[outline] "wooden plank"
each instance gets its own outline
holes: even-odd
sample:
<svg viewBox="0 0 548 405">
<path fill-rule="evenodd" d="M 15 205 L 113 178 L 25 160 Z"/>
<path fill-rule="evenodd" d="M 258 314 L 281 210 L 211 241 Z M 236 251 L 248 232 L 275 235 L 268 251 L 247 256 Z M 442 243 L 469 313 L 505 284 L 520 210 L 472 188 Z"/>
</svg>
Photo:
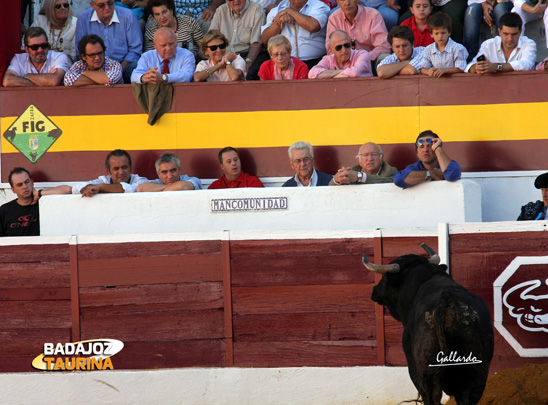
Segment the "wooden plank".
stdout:
<svg viewBox="0 0 548 405">
<path fill-rule="evenodd" d="M 521 252 L 525 255 L 545 255 L 548 251 L 548 232 L 542 231 L 536 232 L 533 231 L 529 232 L 515 232 L 493 233 L 483 233 L 451 234 L 450 239 L 450 247 L 452 252 L 482 253 L 489 252 L 516 253 Z"/>
<path fill-rule="evenodd" d="M 137 285 L 109 287 L 85 287 L 80 289 L 80 303 L 83 313 L 89 308 L 101 308 L 106 311 L 112 309 L 116 312 L 126 312 L 132 309 L 151 312 L 161 310 L 182 309 L 186 310 L 223 309 L 223 287 L 221 282 L 202 282 L 200 283 L 181 283 L 171 284 Z"/>
<path fill-rule="evenodd" d="M 35 357 L 42 353 L 44 343 L 63 343 L 71 341 L 70 327 L 62 328 L 37 328 L 0 329 L 0 343 L 2 356 L 9 356 L 32 355 Z M 0 371 L 3 371 L 1 363 L 0 364 Z"/>
<path fill-rule="evenodd" d="M 105 314 L 99 309 L 94 313 L 87 313 L 81 316 L 81 335 L 83 340 L 101 338 L 109 338 L 127 341 L 205 339 L 222 338 L 224 334 L 223 311 L 215 310 L 193 311 L 177 311 L 146 313 L 139 312 L 135 313 Z"/>
<path fill-rule="evenodd" d="M 210 340 L 160 341 L 128 341 L 124 342 L 124 347 L 121 352 L 112 357 L 113 366 L 115 370 L 126 369 L 149 369 L 170 368 L 193 367 L 225 367 L 225 345 L 222 339 L 212 339 Z"/>
<path fill-rule="evenodd" d="M 234 317 L 234 340 L 238 342 L 249 341 L 354 341 L 375 340 L 374 312 L 313 313 L 281 314 L 247 315 Z"/>
<path fill-rule="evenodd" d="M 234 364 L 233 337 L 233 323 L 232 300 L 232 283 L 231 278 L 232 276 L 230 256 L 230 242 L 228 239 L 222 241 L 222 260 L 223 282 L 224 304 L 224 325 L 226 349 L 225 354 L 225 361 L 227 366 L 231 368 Z M 229 233 L 225 231 L 225 235 L 229 236 Z"/>
<path fill-rule="evenodd" d="M 0 302 L 0 324 L 3 329 L 22 328 L 67 328 L 71 328 L 70 311 L 70 301 L 63 301 L 51 300 L 49 301 L 6 301 Z"/>
<path fill-rule="evenodd" d="M 354 312 L 373 311 L 373 304 L 370 300 L 372 285 L 368 284 L 360 285 L 344 285 L 310 286 L 266 287 L 241 287 L 233 288 L 233 307 L 234 314 L 242 315 L 247 314 L 292 313 L 319 312 Z"/>
<path fill-rule="evenodd" d="M 71 297 L 71 309 L 72 331 L 72 341 L 81 341 L 80 315 L 79 273 L 78 248 L 76 243 L 77 241 L 75 236 L 72 236 L 69 249 L 70 253 Z"/>
<path fill-rule="evenodd" d="M 4 288 L 70 288 L 70 270 L 68 262 L 52 261 L 54 262 L 38 262 L 22 263 L 4 262 L 0 263 L 0 285 Z M 33 247 L 27 247 L 29 250 Z"/>
<path fill-rule="evenodd" d="M 204 241 L 179 241 L 157 242 L 142 242 L 120 243 L 88 244 L 78 244 L 79 256 L 80 260 L 108 259 L 137 257 L 160 256 L 174 256 L 192 254 L 212 254 L 221 252 L 221 240 L 206 240 Z"/>
<path fill-rule="evenodd" d="M 278 252 L 282 255 L 296 254 L 299 255 L 322 255 L 326 256 L 337 255 L 359 255 L 373 251 L 373 240 L 370 238 L 348 238 L 332 239 L 327 238 L 325 239 L 307 239 L 303 240 L 299 239 L 283 240 L 254 240 L 231 241 L 231 257 L 234 259 L 241 255 L 245 257 L 251 257 L 254 255 L 262 256 L 265 252 Z"/>
<path fill-rule="evenodd" d="M 21 288 L 4 288 L 0 290 L 0 301 L 31 301 L 54 300 L 70 300 L 70 288 L 29 288 L 25 289 Z"/>
<path fill-rule="evenodd" d="M 56 244 L 30 245 L 22 244 L 18 246 L 0 246 L 0 263 L 22 263 L 45 262 L 69 262 L 69 253 L 68 244 Z"/>
<path fill-rule="evenodd" d="M 386 366 L 396 366 L 400 367 L 407 366 L 407 362 L 403 348 L 399 341 L 394 341 L 386 340 Z"/>
<path fill-rule="evenodd" d="M 361 263 L 361 254 L 327 256 L 323 254 L 313 255 L 306 252 L 289 256 L 281 255 L 276 251 L 272 252 L 268 251 L 262 256 L 247 257 L 240 255 L 232 261 L 232 278 L 233 286 L 240 287 L 240 286 L 313 285 L 350 284 L 365 284 L 374 282 L 374 275 L 366 270 Z"/>
<path fill-rule="evenodd" d="M 141 284 L 151 284 L 174 283 L 197 281 L 222 281 L 221 256 L 216 254 L 208 255 L 194 254 L 192 255 L 152 257 L 132 257 L 113 259 L 79 260 L 80 280 L 80 287 L 105 286 Z"/>
<path fill-rule="evenodd" d="M 426 256 L 424 249 L 420 246 L 422 242 L 425 243 L 436 250 L 438 245 L 437 237 L 425 237 L 422 236 L 418 237 L 383 237 L 383 258 L 384 256 L 383 264 L 387 264 L 393 259 L 406 254 L 414 254 Z"/>
<path fill-rule="evenodd" d="M 375 320 L 376 328 L 377 350 L 377 364 L 384 366 L 386 361 L 385 336 L 383 306 L 375 303 Z M 379 264 L 383 264 L 383 241 L 382 237 L 376 237 L 374 240 L 374 263 Z M 376 286 L 383 277 L 379 274 L 375 273 L 373 278 Z"/>
<path fill-rule="evenodd" d="M 235 367 L 344 367 L 376 365 L 376 348 L 371 341 L 322 342 L 316 341 L 312 342 L 234 342 Z"/>
<path fill-rule="evenodd" d="M 0 353 L 0 372 L 6 373 L 21 372 L 37 372 L 37 370 L 32 367 L 32 362 L 35 357 L 41 353 L 35 354 L 37 355 L 31 354 L 25 355 L 9 356 L 5 356 Z"/>
</svg>

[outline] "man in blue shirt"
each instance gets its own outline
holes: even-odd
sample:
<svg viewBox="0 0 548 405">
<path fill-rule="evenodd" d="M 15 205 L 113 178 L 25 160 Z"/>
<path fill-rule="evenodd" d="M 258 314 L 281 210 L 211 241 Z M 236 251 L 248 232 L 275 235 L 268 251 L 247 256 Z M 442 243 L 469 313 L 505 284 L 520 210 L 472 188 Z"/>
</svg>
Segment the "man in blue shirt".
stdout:
<svg viewBox="0 0 548 405">
<path fill-rule="evenodd" d="M 155 49 L 144 53 L 139 60 L 137 67 L 132 73 L 131 78 L 131 83 L 150 83 L 154 84 L 163 83 L 189 82 L 193 76 L 195 65 L 195 59 L 193 54 L 186 49 L 177 47 L 177 42 L 175 34 L 170 28 L 162 27 L 156 31 L 153 42 Z"/>
<path fill-rule="evenodd" d="M 139 185 L 136 191 L 143 192 L 173 191 L 202 189 L 202 183 L 198 178 L 189 176 L 185 174 L 181 174 L 181 163 L 179 158 L 175 154 L 167 152 L 161 155 L 155 162 L 155 167 L 159 178 L 153 181 Z"/>
<path fill-rule="evenodd" d="M 404 189 L 424 182 L 441 180 L 454 181 L 461 179 L 461 169 L 457 162 L 450 159 L 442 148 L 442 142 L 438 135 L 430 130 L 427 130 L 420 133 L 415 143 L 415 147 L 419 161 L 407 166 L 404 170 L 397 172 L 394 176 L 394 184 Z"/>
<path fill-rule="evenodd" d="M 96 34 L 102 38 L 106 47 L 106 56 L 122 64 L 124 82 L 129 84 L 132 71 L 136 68 L 138 59 L 141 55 L 143 47 L 143 37 L 139 22 L 131 10 L 114 6 L 114 0 L 90 0 L 91 8 L 84 11 L 79 16 L 76 28 L 75 40 L 77 44 L 84 35 Z"/>
</svg>

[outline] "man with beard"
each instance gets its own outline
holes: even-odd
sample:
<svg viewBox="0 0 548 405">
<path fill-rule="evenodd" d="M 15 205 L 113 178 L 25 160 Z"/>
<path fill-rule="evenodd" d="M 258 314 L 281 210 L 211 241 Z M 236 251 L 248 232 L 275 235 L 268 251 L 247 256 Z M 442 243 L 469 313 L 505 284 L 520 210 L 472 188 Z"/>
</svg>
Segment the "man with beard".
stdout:
<svg viewBox="0 0 548 405">
<path fill-rule="evenodd" d="M 112 86 L 115 84 L 123 84 L 121 64 L 105 56 L 105 46 L 103 40 L 95 34 L 83 36 L 78 45 L 78 49 L 81 60 L 73 64 L 65 76 L 64 82 L 66 86 L 72 86 L 77 87 L 91 85 L 99 85 Z"/>
<path fill-rule="evenodd" d="M 424 182 L 441 180 L 454 181 L 460 180 L 461 176 L 461 169 L 457 162 L 451 160 L 442 148 L 442 142 L 438 135 L 430 130 L 427 130 L 420 133 L 416 140 L 415 147 L 417 153 L 418 161 L 408 166 L 394 175 L 394 184 L 404 189 Z"/>
<path fill-rule="evenodd" d="M 25 53 L 16 54 L 12 60 L 3 78 L 3 87 L 10 87 L 58 86 L 62 84 L 64 75 L 69 69 L 70 62 L 66 54 L 53 51 L 49 51 L 50 48 L 45 31 L 39 27 L 31 27 L 25 32 L 24 41 L 24 45 Z"/>
</svg>

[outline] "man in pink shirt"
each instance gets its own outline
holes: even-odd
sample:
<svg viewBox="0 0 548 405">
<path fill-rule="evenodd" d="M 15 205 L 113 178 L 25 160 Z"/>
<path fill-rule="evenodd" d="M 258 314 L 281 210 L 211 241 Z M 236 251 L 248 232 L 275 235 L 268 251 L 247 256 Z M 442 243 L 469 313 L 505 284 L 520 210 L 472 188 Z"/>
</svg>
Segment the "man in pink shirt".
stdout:
<svg viewBox="0 0 548 405">
<path fill-rule="evenodd" d="M 328 49 L 329 54 L 323 57 L 319 64 L 315 66 L 309 71 L 309 79 L 322 78 L 364 77 L 372 77 L 371 62 L 369 51 L 352 49 L 351 38 L 346 32 L 338 30 L 331 33 L 329 40 L 330 45 Z"/>
<path fill-rule="evenodd" d="M 326 40 L 326 48 L 329 54 L 329 38 L 332 32 L 338 30 L 345 31 L 351 38 L 354 44 L 354 49 L 362 49 L 369 52 L 371 60 L 374 61 L 382 54 L 390 54 L 390 46 L 387 40 L 387 29 L 381 14 L 375 9 L 361 5 L 357 0 L 336 0 L 340 8 L 333 12 L 329 18 L 327 25 Z"/>
</svg>

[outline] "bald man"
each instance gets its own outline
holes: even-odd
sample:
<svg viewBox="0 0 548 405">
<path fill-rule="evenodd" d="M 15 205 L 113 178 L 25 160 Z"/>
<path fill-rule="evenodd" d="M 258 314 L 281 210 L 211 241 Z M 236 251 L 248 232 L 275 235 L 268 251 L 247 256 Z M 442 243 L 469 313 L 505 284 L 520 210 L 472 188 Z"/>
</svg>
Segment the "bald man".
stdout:
<svg viewBox="0 0 548 405">
<path fill-rule="evenodd" d="M 358 164 L 351 167 L 342 167 L 335 175 L 329 185 L 363 184 L 393 183 L 393 177 L 397 170 L 395 167 L 393 167 L 383 160 L 383 152 L 381 146 L 374 143 L 370 142 L 362 145 L 359 149 L 358 155 L 356 157 Z"/>
<path fill-rule="evenodd" d="M 324 56 L 320 62 L 309 71 L 309 79 L 320 78 L 335 78 L 358 77 L 372 77 L 371 62 L 369 52 L 365 50 L 358 50 L 352 49 L 352 40 L 346 32 L 338 30 L 332 32 L 329 38 L 329 44 L 330 51 L 328 55 Z"/>
<path fill-rule="evenodd" d="M 149 83 L 153 84 L 168 83 L 189 82 L 194 74 L 195 62 L 194 54 L 186 49 L 177 47 L 177 41 L 174 33 L 170 28 L 162 27 L 156 31 L 153 43 L 155 49 L 144 53 L 139 60 L 137 67 L 133 72 L 131 78 L 131 83 Z"/>
</svg>

